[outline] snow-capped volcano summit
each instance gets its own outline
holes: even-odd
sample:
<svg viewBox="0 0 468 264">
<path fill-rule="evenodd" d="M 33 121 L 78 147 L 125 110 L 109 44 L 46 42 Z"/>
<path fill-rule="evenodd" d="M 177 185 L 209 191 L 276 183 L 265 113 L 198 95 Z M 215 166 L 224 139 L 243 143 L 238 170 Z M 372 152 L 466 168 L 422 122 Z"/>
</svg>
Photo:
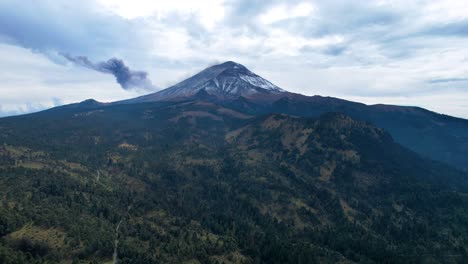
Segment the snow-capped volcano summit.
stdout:
<svg viewBox="0 0 468 264">
<path fill-rule="evenodd" d="M 190 97 L 200 93 L 207 94 L 221 99 L 238 98 L 239 96 L 250 97 L 285 93 L 286 91 L 273 84 L 267 80 L 250 71 L 244 66 L 235 62 L 229 61 L 216 65 L 212 66 L 185 80 L 175 85 L 161 91 L 133 99 L 128 100 L 127 102 L 145 102 L 154 101 L 171 100 Z"/>
</svg>

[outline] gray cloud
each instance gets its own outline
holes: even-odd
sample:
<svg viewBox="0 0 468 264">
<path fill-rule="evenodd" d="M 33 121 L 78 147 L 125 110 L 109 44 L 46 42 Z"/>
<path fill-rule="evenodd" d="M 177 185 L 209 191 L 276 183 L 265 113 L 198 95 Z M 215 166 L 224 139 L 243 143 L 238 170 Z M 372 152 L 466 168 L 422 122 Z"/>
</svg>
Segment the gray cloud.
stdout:
<svg viewBox="0 0 468 264">
<path fill-rule="evenodd" d="M 88 68 L 96 71 L 108 74 L 112 74 L 123 89 L 140 89 L 155 90 L 156 88 L 148 78 L 148 73 L 143 71 L 134 71 L 129 68 L 122 60 L 116 58 L 112 58 L 106 61 L 95 63 L 91 62 L 87 57 L 83 56 L 72 56 L 68 54 L 60 54 L 68 60 L 80 66 Z"/>
<path fill-rule="evenodd" d="M 460 82 L 468 82 L 468 78 L 443 78 L 439 79 L 433 79 L 428 81 L 428 83 L 436 84 L 439 83 L 443 83 Z"/>
<path fill-rule="evenodd" d="M 449 36 L 464 37 L 468 37 L 468 20 L 462 20 L 464 21 L 459 21 L 448 23 L 435 25 L 422 31 L 421 34 L 440 36 Z"/>
<path fill-rule="evenodd" d="M 17 45 L 45 55 L 54 62 L 59 63 L 58 52 L 68 52 L 72 54 L 86 54 L 90 57 L 104 59 L 115 55 L 117 50 L 120 57 L 136 59 L 133 50 L 140 50 L 144 53 L 150 49 L 150 44 L 146 41 L 148 34 L 140 21 L 136 20 L 132 21 L 123 19 L 119 16 L 110 12 L 103 12 L 102 8 L 92 0 L 82 0 L 78 4 L 68 1 L 58 1 L 44 0 L 20 2 L 13 0 L 0 0 L 0 42 Z"/>
</svg>

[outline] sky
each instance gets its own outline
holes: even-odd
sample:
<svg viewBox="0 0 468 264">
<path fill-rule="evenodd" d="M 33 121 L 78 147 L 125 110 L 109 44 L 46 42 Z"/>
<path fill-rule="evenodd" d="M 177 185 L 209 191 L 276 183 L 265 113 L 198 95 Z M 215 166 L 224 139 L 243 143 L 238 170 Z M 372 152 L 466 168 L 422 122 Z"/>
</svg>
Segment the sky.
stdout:
<svg viewBox="0 0 468 264">
<path fill-rule="evenodd" d="M 332 96 L 372 104 L 380 103 L 419 106 L 438 112 L 468 119 L 468 3 L 464 0 L 376 0 L 372 1 L 342 0 L 313 1 L 309 0 L 202 0 L 194 1 L 172 0 L 36 0 L 32 1 L 0 0 L 0 116 L 22 114 L 92 98 L 103 102 L 107 102 L 130 98 L 160 90 L 176 83 L 211 65 L 230 60 L 243 64 L 251 70 L 286 90 L 307 95 Z"/>
</svg>

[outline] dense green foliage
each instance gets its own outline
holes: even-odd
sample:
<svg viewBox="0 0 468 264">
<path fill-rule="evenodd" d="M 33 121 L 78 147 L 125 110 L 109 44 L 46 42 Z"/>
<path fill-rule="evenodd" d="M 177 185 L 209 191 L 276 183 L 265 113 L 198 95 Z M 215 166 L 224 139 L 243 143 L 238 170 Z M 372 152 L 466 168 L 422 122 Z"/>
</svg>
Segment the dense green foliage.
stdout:
<svg viewBox="0 0 468 264">
<path fill-rule="evenodd" d="M 468 258 L 468 175 L 444 165 L 423 158 L 395 143 L 385 131 L 340 114 L 328 114 L 316 119 L 297 118 L 285 115 L 270 115 L 255 117 L 203 101 L 184 102 L 102 106 L 91 102 L 18 117 L 0 119 L 0 231 L 0 263 L 111 263 L 115 248 L 120 263 L 347 263 L 352 262 L 375 263 L 427 263 L 436 262 L 459 263 Z"/>
<path fill-rule="evenodd" d="M 315 96 L 311 97 L 301 96 L 294 98 L 282 98 L 263 111 L 270 112 L 275 112 L 306 117 L 317 117 L 328 112 L 341 112 L 355 119 L 372 123 L 379 127 L 384 129 L 390 133 L 396 142 L 424 156 L 468 171 L 468 120 L 435 113 L 419 107 L 384 105 L 368 105 L 357 103 L 335 98 Z"/>
<path fill-rule="evenodd" d="M 371 123 L 389 132 L 396 142 L 412 150 L 421 155 L 437 161 L 443 162 L 460 169 L 468 171 L 468 120 L 436 113 L 419 107 L 386 105 L 367 105 L 331 97 L 313 96 L 307 96 L 296 94 L 288 94 L 281 98 L 274 98 L 267 102 L 263 99 L 249 98 L 240 98 L 233 100 L 225 100 L 220 103 L 227 107 L 255 115 L 274 113 L 279 113 L 310 118 L 317 118 L 325 113 L 334 112 L 343 113 L 357 120 Z"/>
</svg>

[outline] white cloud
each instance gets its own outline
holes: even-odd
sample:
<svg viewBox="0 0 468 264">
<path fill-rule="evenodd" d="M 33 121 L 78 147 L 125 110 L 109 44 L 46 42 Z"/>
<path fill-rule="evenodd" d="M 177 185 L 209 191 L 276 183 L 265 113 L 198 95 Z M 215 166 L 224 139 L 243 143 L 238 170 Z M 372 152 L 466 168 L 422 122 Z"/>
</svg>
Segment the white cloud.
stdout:
<svg viewBox="0 0 468 264">
<path fill-rule="evenodd" d="M 197 1 L 175 0 L 96 0 L 102 5 L 110 10 L 127 19 L 131 19 L 154 16 L 159 20 L 166 18 L 172 14 L 175 13 L 182 16 L 195 16 L 199 19 L 200 23 L 208 29 L 212 29 L 224 18 L 225 10 L 224 1 L 220 0 L 203 0 Z"/>
<path fill-rule="evenodd" d="M 185 28 L 168 28 L 159 26 L 155 26 L 152 30 L 153 47 L 152 52 L 153 55 L 166 57 L 171 59 L 190 58 L 193 56 L 194 52 L 190 47 L 190 37 Z"/>
<path fill-rule="evenodd" d="M 265 44 L 271 51 L 270 55 L 299 56 L 301 53 L 303 48 L 313 48 L 319 49 L 319 48 L 342 43 L 344 41 L 344 37 L 339 35 L 331 35 L 322 37 L 312 38 L 311 37 L 307 38 L 302 36 L 291 34 L 285 30 L 281 29 L 274 29 L 268 32 L 268 36 L 265 40 Z"/>
<path fill-rule="evenodd" d="M 425 21 L 435 23 L 444 23 L 463 20 L 468 19 L 468 5 L 466 1 L 460 0 L 445 0 L 443 1 L 427 1 L 424 7 L 422 8 L 421 13 Z"/>
<path fill-rule="evenodd" d="M 264 24 L 271 24 L 279 21 L 293 18 L 306 17 L 312 14 L 315 9 L 314 5 L 309 2 L 303 2 L 296 5 L 291 6 L 286 4 L 282 4 L 275 6 L 271 8 L 266 12 L 260 15 L 259 16 L 259 21 Z"/>
</svg>

